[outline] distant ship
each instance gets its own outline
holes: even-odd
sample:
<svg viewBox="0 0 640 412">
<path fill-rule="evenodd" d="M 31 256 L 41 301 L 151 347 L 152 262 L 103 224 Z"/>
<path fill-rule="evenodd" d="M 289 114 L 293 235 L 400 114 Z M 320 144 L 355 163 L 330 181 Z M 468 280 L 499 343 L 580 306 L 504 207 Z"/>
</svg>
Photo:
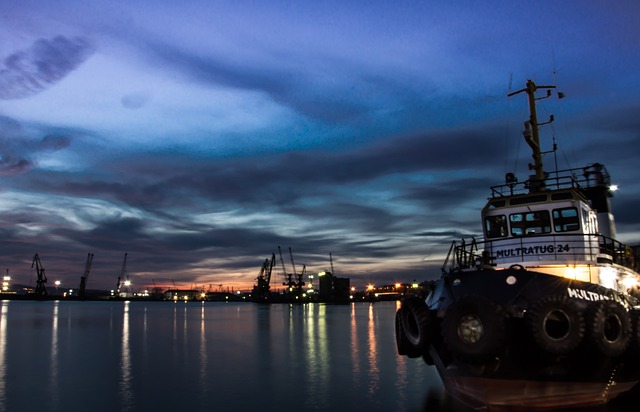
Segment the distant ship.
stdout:
<svg viewBox="0 0 640 412">
<path fill-rule="evenodd" d="M 428 365 L 435 365 L 446 389 L 452 396 L 472 407 L 492 410 L 517 408 L 548 409 L 589 406 L 603 404 L 632 388 L 640 379 L 640 324 L 638 251 L 618 241 L 610 201 L 612 194 L 610 177 L 604 165 L 593 164 L 580 168 L 546 172 L 543 167 L 538 126 L 551 122 L 538 123 L 535 102 L 553 95 L 554 86 L 539 86 L 529 79 L 524 89 L 509 94 L 526 93 L 531 114 L 522 133 L 533 155 L 532 176 L 522 183 L 511 173 L 507 174 L 505 184 L 491 187 L 491 195 L 481 213 L 484 241 L 453 242 L 444 264 L 442 277 L 435 282 L 426 299 L 416 297 L 405 299 L 396 314 L 396 339 L 398 354 L 423 358 Z M 546 89 L 547 94 L 537 98 L 539 89 Z"/>
</svg>

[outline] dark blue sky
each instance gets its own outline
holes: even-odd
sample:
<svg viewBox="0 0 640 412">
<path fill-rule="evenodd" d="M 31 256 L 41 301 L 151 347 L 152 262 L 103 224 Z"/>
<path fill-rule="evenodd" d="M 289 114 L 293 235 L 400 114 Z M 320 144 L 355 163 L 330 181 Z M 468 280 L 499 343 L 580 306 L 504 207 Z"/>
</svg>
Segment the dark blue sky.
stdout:
<svg viewBox="0 0 640 412">
<path fill-rule="evenodd" d="M 250 287 L 263 261 L 281 246 L 289 269 L 288 247 L 292 247 L 298 271 L 318 272 L 328 267 L 332 252 L 336 275 L 349 277 L 357 285 L 436 278 L 451 240 L 480 234 L 479 211 L 489 193 L 488 186 L 501 183 L 506 172 L 513 171 L 524 181 L 530 157 L 521 138 L 522 123 L 528 115 L 524 96 L 506 97 L 507 92 L 523 88 L 527 79 L 558 86 L 567 99 L 548 99 L 540 107 L 540 116 L 555 115 L 556 123 L 544 130 L 543 143 L 550 149 L 552 136 L 558 141 L 560 167 L 578 167 L 595 162 L 604 163 L 620 187 L 613 204 L 622 241 L 640 243 L 640 221 L 633 212 L 639 192 L 637 160 L 640 152 L 640 3 L 633 1 L 491 1 L 184 1 L 23 1 L 3 6 L 0 20 L 0 265 L 23 283 L 33 282 L 31 259 L 38 252 L 49 278 L 77 288 L 87 253 L 95 253 L 89 287 L 114 288 L 125 251 L 129 253 L 128 272 L 135 285 L 165 284 Z"/>
</svg>

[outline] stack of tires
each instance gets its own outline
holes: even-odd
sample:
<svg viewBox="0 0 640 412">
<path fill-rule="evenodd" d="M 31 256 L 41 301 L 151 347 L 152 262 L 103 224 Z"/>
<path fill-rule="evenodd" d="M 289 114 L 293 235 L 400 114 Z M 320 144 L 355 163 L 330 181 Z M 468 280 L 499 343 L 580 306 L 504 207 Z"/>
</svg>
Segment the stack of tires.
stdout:
<svg viewBox="0 0 640 412">
<path fill-rule="evenodd" d="M 395 325 L 395 330 L 397 349 L 400 355 L 407 356 L 411 358 L 424 357 L 428 364 L 432 364 L 431 359 L 428 353 L 428 347 L 433 341 L 434 337 L 434 333 L 437 333 L 435 326 L 436 318 L 435 312 L 428 309 L 423 299 L 416 297 L 410 297 L 403 300 L 400 309 L 396 312 Z"/>
<path fill-rule="evenodd" d="M 502 306 L 483 296 L 475 295 L 466 295 L 459 298 L 447 308 L 440 324 L 435 311 L 429 310 L 422 299 L 415 297 L 404 300 L 401 307 L 396 313 L 395 328 L 398 354 L 414 358 L 422 356 L 429 365 L 433 363 L 428 351 L 429 347 L 440 339 L 447 351 L 457 359 L 470 363 L 480 364 L 500 356 L 510 337 L 506 311 Z M 640 365 L 640 315 L 638 311 L 628 309 L 619 302 L 612 300 L 603 300 L 596 302 L 577 301 L 564 296 L 550 295 L 533 302 L 525 312 L 524 319 L 527 334 L 542 352 L 552 355 L 567 355 L 580 348 L 594 349 L 604 357 L 615 358 L 626 356 Z"/>
<path fill-rule="evenodd" d="M 615 358 L 625 354 L 630 347 L 632 340 L 637 342 L 638 326 L 637 321 L 632 322 L 631 312 L 620 303 L 613 300 L 604 300 L 590 303 L 585 311 L 577 301 L 561 296 L 550 296 L 540 300 L 532 305 L 526 316 L 528 326 L 537 345 L 546 352 L 559 355 L 567 354 L 574 350 L 583 343 L 596 349 L 601 355 L 611 358 Z M 634 328 L 636 337 L 634 340 Z"/>
</svg>

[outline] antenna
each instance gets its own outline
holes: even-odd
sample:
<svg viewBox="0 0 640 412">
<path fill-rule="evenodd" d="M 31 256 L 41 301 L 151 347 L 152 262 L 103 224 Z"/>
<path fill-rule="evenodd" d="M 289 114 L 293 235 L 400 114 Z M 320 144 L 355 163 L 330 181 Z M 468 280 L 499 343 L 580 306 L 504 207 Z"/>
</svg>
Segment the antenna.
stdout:
<svg viewBox="0 0 640 412">
<path fill-rule="evenodd" d="M 523 132 L 525 140 L 532 150 L 532 155 L 534 162 L 532 168 L 535 173 L 535 182 L 532 187 L 533 191 L 544 188 L 545 175 L 542 162 L 542 153 L 540 148 L 539 125 L 550 123 L 554 120 L 552 115 L 548 123 L 538 123 L 536 107 L 536 101 L 547 98 L 551 96 L 551 89 L 556 89 L 555 85 L 538 86 L 532 80 L 528 80 L 525 88 L 508 94 L 508 98 L 522 92 L 526 92 L 528 96 L 530 116 L 529 120 L 525 122 L 525 131 Z M 535 94 L 538 89 L 547 89 L 547 93 L 545 97 L 536 98 Z"/>
</svg>

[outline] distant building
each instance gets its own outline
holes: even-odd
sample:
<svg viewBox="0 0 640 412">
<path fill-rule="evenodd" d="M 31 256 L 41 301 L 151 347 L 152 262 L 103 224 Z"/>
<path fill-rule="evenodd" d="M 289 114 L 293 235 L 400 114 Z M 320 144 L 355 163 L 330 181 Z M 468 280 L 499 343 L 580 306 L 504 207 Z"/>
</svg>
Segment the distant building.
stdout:
<svg viewBox="0 0 640 412">
<path fill-rule="evenodd" d="M 319 273 L 319 284 L 318 299 L 322 302 L 348 302 L 350 299 L 350 278 L 338 278 L 328 271 L 326 271 Z"/>
<path fill-rule="evenodd" d="M 199 290 L 187 290 L 171 289 L 164 292 L 164 300 L 184 301 L 197 300 L 202 300 L 205 298 L 202 296 L 203 292 Z"/>
</svg>

